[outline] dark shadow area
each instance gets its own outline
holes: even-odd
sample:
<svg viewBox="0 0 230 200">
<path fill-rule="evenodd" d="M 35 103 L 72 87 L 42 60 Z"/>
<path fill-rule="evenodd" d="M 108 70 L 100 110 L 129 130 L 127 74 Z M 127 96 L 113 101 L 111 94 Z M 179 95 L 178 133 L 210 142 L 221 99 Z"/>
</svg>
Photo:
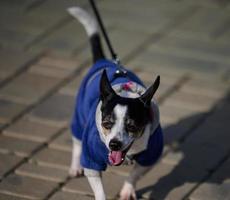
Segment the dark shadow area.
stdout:
<svg viewBox="0 0 230 200">
<path fill-rule="evenodd" d="M 167 158 L 173 164 L 174 160 L 176 165 L 172 164 L 173 168 L 168 174 L 162 177 L 155 183 L 153 179 L 153 184 L 138 190 L 138 196 L 141 196 L 146 193 L 150 193 L 149 199 L 158 200 L 162 200 L 167 199 L 168 194 L 175 189 L 189 183 L 195 184 L 188 188 L 187 192 L 185 188 L 180 194 L 183 199 L 186 195 L 190 193 L 196 184 L 202 181 L 209 183 L 222 184 L 224 180 L 230 178 L 230 170 L 221 174 L 220 176 L 215 176 L 210 179 L 209 177 L 213 172 L 218 171 L 219 167 L 229 158 L 230 148 L 229 142 L 230 138 L 230 97 L 229 93 L 226 97 L 218 102 L 212 112 L 194 115 L 184 119 L 175 124 L 165 128 L 165 137 L 166 145 L 171 145 L 173 150 L 164 157 L 162 161 L 167 164 Z M 194 127 L 188 132 L 183 132 L 187 126 L 189 124 Z M 193 122 L 200 123 L 196 128 Z M 179 159 L 175 154 L 183 155 Z M 172 147 L 176 143 L 179 144 Z M 182 143 L 178 143 L 179 140 Z"/>
</svg>

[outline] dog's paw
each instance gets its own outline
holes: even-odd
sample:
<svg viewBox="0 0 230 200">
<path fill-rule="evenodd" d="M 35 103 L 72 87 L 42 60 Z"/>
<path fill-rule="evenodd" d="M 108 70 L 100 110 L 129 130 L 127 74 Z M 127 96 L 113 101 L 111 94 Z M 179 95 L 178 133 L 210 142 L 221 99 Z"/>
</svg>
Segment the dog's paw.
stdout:
<svg viewBox="0 0 230 200">
<path fill-rule="evenodd" d="M 72 177 L 79 177 L 84 175 L 84 171 L 82 167 L 70 167 L 69 172 L 69 176 Z"/>
<path fill-rule="evenodd" d="M 120 192 L 120 200 L 137 200 L 137 199 L 134 186 L 130 183 L 126 182 L 125 182 Z"/>
</svg>

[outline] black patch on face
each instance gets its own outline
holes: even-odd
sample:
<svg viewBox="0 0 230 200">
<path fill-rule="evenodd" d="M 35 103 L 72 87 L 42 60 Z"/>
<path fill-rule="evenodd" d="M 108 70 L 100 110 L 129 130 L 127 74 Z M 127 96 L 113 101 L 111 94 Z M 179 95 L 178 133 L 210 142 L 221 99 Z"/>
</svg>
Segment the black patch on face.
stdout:
<svg viewBox="0 0 230 200">
<path fill-rule="evenodd" d="M 128 98 L 122 97 L 116 94 L 116 93 L 111 86 L 106 73 L 106 69 L 102 73 L 102 75 L 100 83 L 100 99 L 102 102 L 101 110 L 102 114 L 102 124 L 103 122 L 104 121 L 109 120 L 109 124 L 111 121 L 115 122 L 115 116 L 113 112 L 115 106 L 118 104 L 126 106 L 128 108 L 125 120 L 125 127 L 127 132 L 133 132 L 135 135 L 135 132 L 140 133 L 140 130 L 144 129 L 144 128 L 148 122 L 149 123 L 152 119 L 150 112 L 151 106 L 151 100 L 153 96 L 158 88 L 160 83 L 160 77 L 158 76 L 152 85 L 146 90 L 144 94 L 137 98 Z M 113 127 L 111 123 L 109 127 Z"/>
<path fill-rule="evenodd" d="M 115 115 L 113 111 L 115 106 L 119 104 L 120 105 L 127 106 L 127 112 L 125 120 L 125 128 L 127 132 L 132 132 L 135 137 L 135 133 L 139 133 L 144 130 L 145 126 L 151 121 L 151 117 L 150 112 L 151 107 L 147 107 L 137 98 L 127 98 L 116 95 L 113 98 L 102 101 L 101 111 L 102 113 L 102 122 L 110 118 L 114 119 L 114 123 L 115 121 Z"/>
</svg>

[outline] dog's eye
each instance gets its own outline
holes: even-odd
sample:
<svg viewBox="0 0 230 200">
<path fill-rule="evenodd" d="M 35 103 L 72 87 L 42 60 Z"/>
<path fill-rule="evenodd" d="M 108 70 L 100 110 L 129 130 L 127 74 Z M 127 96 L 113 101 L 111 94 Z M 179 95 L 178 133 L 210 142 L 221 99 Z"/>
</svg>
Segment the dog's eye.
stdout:
<svg viewBox="0 0 230 200">
<path fill-rule="evenodd" d="M 128 132 L 134 133 L 138 131 L 138 128 L 136 126 L 132 125 L 127 125 L 126 128 Z"/>
<path fill-rule="evenodd" d="M 137 138 L 141 136 L 143 134 L 144 128 L 139 128 L 133 125 L 128 125 L 127 124 L 126 129 L 130 137 L 134 137 Z"/>
<path fill-rule="evenodd" d="M 106 129 L 111 129 L 113 127 L 114 123 L 110 121 L 102 121 L 102 126 Z"/>
</svg>

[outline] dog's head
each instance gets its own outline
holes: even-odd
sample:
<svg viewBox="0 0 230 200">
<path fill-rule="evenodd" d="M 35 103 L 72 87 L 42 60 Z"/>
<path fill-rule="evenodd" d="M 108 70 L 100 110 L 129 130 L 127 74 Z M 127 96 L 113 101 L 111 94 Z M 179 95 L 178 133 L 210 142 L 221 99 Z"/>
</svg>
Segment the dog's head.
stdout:
<svg viewBox="0 0 230 200">
<path fill-rule="evenodd" d="M 101 117 L 100 122 L 101 132 L 101 136 L 106 145 L 110 152 L 109 159 L 112 165 L 118 165 L 122 163 L 127 152 L 131 146 L 135 139 L 141 137 L 144 132 L 146 125 L 152 122 L 151 100 L 153 96 L 158 88 L 160 81 L 160 77 L 158 76 L 155 81 L 141 96 L 134 98 L 128 98 L 119 96 L 113 89 L 110 84 L 105 70 L 104 70 L 101 77 L 100 86 L 100 98 L 102 103 L 101 106 Z"/>
</svg>

